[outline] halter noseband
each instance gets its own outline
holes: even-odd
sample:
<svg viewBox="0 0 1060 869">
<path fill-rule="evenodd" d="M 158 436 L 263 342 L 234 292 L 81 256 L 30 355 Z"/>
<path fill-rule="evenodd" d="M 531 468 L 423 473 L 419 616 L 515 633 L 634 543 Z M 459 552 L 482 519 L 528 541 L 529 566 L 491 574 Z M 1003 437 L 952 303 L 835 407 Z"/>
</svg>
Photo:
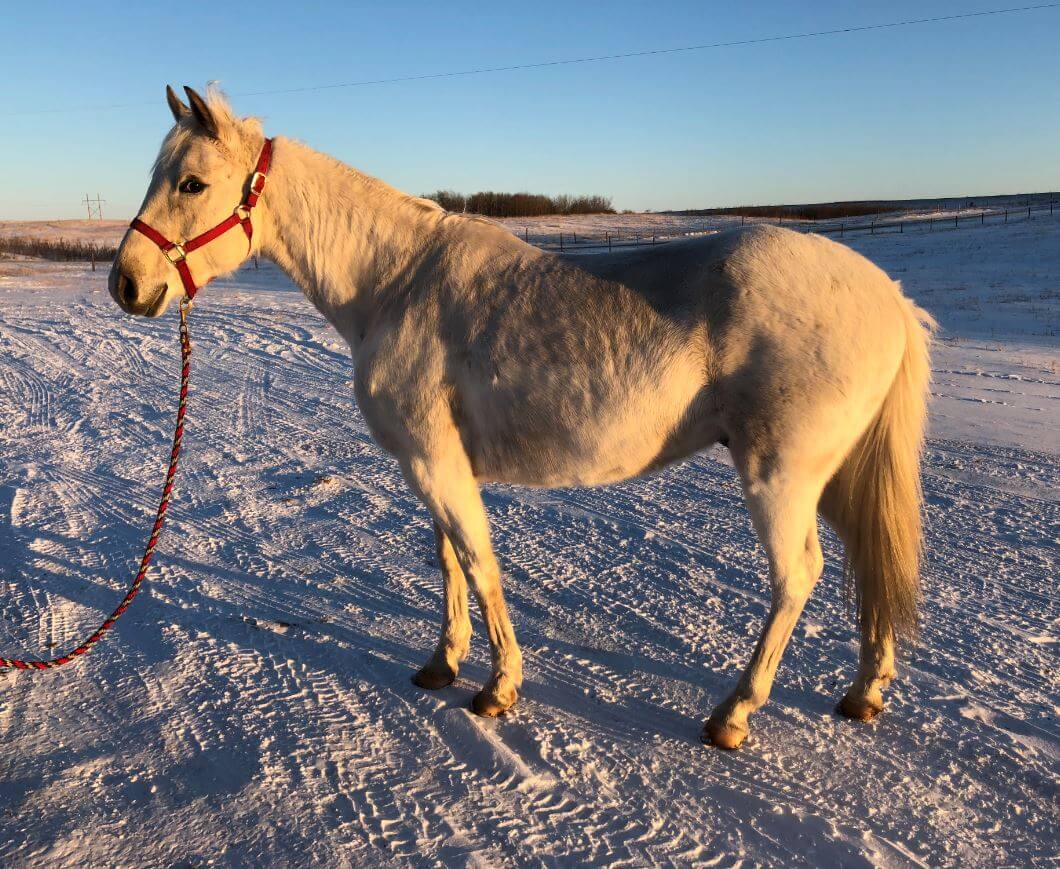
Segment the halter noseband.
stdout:
<svg viewBox="0 0 1060 869">
<path fill-rule="evenodd" d="M 227 218 L 212 228 L 189 240 L 180 243 L 171 241 L 155 229 L 137 217 L 131 222 L 130 227 L 144 235 L 158 246 L 166 259 L 178 270 L 187 298 L 192 299 L 201 287 L 196 285 L 186 259 L 187 254 L 206 245 L 237 225 L 241 225 L 250 244 L 253 233 L 251 214 L 264 190 L 271 161 L 273 140 L 266 137 L 250 182 L 246 196 Z"/>
</svg>

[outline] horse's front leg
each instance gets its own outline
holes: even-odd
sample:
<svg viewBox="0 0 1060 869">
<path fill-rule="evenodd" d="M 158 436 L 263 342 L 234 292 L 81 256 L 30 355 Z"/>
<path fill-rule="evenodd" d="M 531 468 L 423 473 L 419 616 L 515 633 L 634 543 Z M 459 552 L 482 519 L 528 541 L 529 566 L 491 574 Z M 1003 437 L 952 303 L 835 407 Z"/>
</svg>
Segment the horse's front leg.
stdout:
<svg viewBox="0 0 1060 869">
<path fill-rule="evenodd" d="M 416 444 L 401 460 L 403 470 L 410 485 L 430 511 L 445 538 L 449 541 L 459 567 L 471 585 L 478 600 L 489 638 L 492 660 L 492 676 L 474 699 L 471 707 L 479 715 L 494 716 L 504 712 L 515 703 L 522 680 L 522 659 L 509 618 L 500 583 L 500 572 L 490 544 L 488 522 L 471 466 L 457 431 L 450 421 L 432 420 L 428 442 Z"/>
<path fill-rule="evenodd" d="M 436 521 L 434 527 L 437 556 L 443 580 L 443 618 L 441 634 L 437 648 L 428 663 L 413 676 L 413 682 L 422 688 L 434 690 L 447 686 L 454 682 L 458 674 L 460 664 L 468 654 L 472 628 L 469 618 L 466 579 L 457 559 L 451 542 Z"/>
</svg>

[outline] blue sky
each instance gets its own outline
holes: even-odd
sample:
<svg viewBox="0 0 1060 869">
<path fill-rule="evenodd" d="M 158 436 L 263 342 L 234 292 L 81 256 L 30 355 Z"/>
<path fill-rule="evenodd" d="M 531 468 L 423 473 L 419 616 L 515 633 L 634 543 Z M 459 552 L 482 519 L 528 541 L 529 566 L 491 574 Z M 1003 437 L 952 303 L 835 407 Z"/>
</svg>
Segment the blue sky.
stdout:
<svg viewBox="0 0 1060 869">
<path fill-rule="evenodd" d="M 239 113 L 263 116 L 268 132 L 295 136 L 407 191 L 495 189 L 605 194 L 620 208 L 654 209 L 859 198 L 961 195 L 1060 189 L 1060 8 L 872 32 L 551 68 L 284 95 L 236 96 L 248 92 L 735 40 L 1004 7 L 1005 0 L 941 2 L 768 2 L 300 3 L 290 2 L 143 4 L 34 2 L 6 6 L 4 50 L 0 61 L 0 218 L 77 217 L 84 192 L 103 194 L 109 217 L 131 217 L 139 205 L 151 162 L 170 121 L 163 86 L 221 81 Z M 133 102 L 120 110 L 91 108 Z"/>
</svg>

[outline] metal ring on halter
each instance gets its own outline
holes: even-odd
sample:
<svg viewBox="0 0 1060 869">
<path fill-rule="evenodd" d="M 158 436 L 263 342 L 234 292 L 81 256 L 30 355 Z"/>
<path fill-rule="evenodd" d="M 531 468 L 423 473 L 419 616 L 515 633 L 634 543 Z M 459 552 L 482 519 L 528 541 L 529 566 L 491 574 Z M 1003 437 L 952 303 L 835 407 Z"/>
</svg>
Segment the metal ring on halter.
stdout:
<svg viewBox="0 0 1060 869">
<path fill-rule="evenodd" d="M 173 243 L 171 248 L 162 248 L 163 254 L 170 263 L 175 266 L 186 259 L 186 252 L 181 243 Z M 176 258 L 172 255 L 176 252 Z"/>
</svg>

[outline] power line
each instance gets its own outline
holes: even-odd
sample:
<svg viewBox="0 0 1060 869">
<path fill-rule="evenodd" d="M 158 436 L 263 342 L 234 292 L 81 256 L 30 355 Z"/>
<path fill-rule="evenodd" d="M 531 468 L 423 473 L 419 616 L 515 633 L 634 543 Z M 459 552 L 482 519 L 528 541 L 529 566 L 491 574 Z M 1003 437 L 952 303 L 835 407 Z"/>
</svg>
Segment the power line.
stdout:
<svg viewBox="0 0 1060 869">
<path fill-rule="evenodd" d="M 662 55 L 844 35 L 919 25 L 1060 8 L 1060 2 L 1048 3 L 962 13 L 790 34 L 769 36 L 669 48 L 652 49 L 630 52 L 453 71 L 402 76 L 287 88 L 233 93 L 235 97 L 282 95 L 328 90 L 413 82 L 582 64 L 603 62 Z M 103 111 L 154 104 L 153 100 L 85 107 L 8 112 L 0 113 L 0 117 L 54 114 L 87 111 Z"/>
<path fill-rule="evenodd" d="M 801 33 L 745 39 L 663 49 L 654 49 L 608 55 L 537 62 L 522 64 L 388 78 L 242 93 L 235 96 L 279 95 L 333 89 L 407 82 L 552 67 L 558 66 L 601 62 L 659 55 L 743 46 L 854 33 L 971 18 L 1006 14 L 1060 7 L 1060 2 L 1029 6 L 955 14 L 951 15 Z"/>
</svg>

